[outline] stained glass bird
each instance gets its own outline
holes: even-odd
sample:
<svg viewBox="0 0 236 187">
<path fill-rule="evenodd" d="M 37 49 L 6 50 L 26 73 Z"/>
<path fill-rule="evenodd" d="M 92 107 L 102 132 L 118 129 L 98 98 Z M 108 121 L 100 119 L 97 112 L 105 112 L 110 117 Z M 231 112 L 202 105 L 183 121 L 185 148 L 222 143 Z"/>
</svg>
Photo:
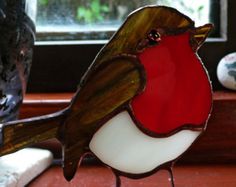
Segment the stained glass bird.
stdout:
<svg viewBox="0 0 236 187">
<path fill-rule="evenodd" d="M 200 59 L 196 53 L 213 27 L 210 23 L 196 28 L 192 20 L 175 9 L 162 6 L 149 6 L 140 9 L 130 14 L 124 23 L 99 53 L 82 79 L 69 107 L 57 113 L 41 117 L 12 122 L 2 125 L 1 155 L 6 154 L 34 143 L 55 137 L 63 144 L 63 165 L 64 175 L 67 180 L 72 179 L 82 159 L 87 153 L 91 153 L 114 171 L 117 176 L 121 175 L 133 178 L 140 178 L 151 174 L 163 168 L 170 168 L 177 159 L 186 151 L 205 129 L 212 105 L 212 91 L 208 75 Z M 117 186 L 121 183 L 117 177 Z"/>
</svg>

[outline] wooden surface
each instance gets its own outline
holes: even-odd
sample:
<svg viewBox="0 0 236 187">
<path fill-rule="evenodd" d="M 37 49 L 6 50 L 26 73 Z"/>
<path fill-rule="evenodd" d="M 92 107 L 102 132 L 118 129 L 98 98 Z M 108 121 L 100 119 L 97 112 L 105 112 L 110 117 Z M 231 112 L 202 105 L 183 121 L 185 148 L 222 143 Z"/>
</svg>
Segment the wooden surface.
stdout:
<svg viewBox="0 0 236 187">
<path fill-rule="evenodd" d="M 215 92 L 213 98 L 213 109 L 211 117 L 209 121 L 207 129 L 203 136 L 192 147 L 181 159 L 180 162 L 185 163 L 211 163 L 215 164 L 220 163 L 236 163 L 236 92 Z M 24 103 L 21 110 L 21 118 L 40 115 L 44 114 L 48 114 L 62 109 L 68 105 L 73 93 L 64 93 L 62 94 L 27 94 Z M 58 158 L 61 156 L 61 148 L 59 143 L 55 140 L 51 140 L 44 143 L 39 144 L 36 146 L 44 147 L 53 150 L 55 157 Z"/>
<path fill-rule="evenodd" d="M 235 187 L 236 185 L 236 92 L 220 92 L 215 92 L 214 94 L 212 115 L 209 121 L 207 130 L 205 133 L 199 140 L 177 163 L 182 164 L 174 168 L 174 172 L 176 184 L 177 187 Z M 114 186 L 114 177 L 108 169 L 100 166 L 92 165 L 82 167 L 78 170 L 74 179 L 69 183 L 63 178 L 62 169 L 58 166 L 54 166 L 46 171 L 32 182 L 28 187 L 39 187 L 43 186 L 54 187 L 61 186 L 65 187 L 70 186 L 103 187 Z M 27 94 L 21 112 L 21 118 L 46 114 L 60 110 L 67 106 L 73 94 L 69 93 L 63 94 Z M 142 187 L 159 187 L 169 187 L 168 174 L 166 171 L 162 171 L 152 176 L 139 180 L 133 180 L 125 178 L 122 178 L 122 187 Z M 54 139 L 37 145 L 39 147 L 46 148 L 53 151 L 55 158 L 61 158 L 61 148 L 59 142 Z M 212 162 L 212 166 L 208 164 Z"/>
<path fill-rule="evenodd" d="M 26 94 L 25 98 L 21 107 L 20 113 L 20 117 L 21 119 L 30 117 L 34 117 L 36 116 L 49 114 L 60 110 L 63 109 L 68 106 L 72 96 L 74 95 L 71 93 L 55 93 L 47 94 L 43 93 L 39 93 L 37 94 Z"/>
<path fill-rule="evenodd" d="M 177 166 L 174 168 L 174 172 L 176 187 L 236 187 L 236 165 L 188 165 L 186 166 Z M 49 169 L 33 181 L 30 183 L 28 187 L 59 187 L 57 186 L 68 187 L 115 187 L 115 179 L 113 175 L 109 169 L 103 167 L 93 166 L 85 166 L 78 169 L 76 175 L 72 181 L 68 183 L 63 177 L 62 171 L 60 167 L 56 166 Z M 170 187 L 169 178 L 168 172 L 163 170 L 159 172 L 152 176 L 138 180 L 134 180 L 121 177 L 122 183 L 121 187 Z"/>
</svg>

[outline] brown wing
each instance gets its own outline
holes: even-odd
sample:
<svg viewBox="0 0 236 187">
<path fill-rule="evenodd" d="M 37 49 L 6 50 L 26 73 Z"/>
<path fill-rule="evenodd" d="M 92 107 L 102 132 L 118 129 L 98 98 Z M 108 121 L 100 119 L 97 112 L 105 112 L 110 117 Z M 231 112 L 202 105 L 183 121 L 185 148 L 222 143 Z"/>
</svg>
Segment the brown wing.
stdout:
<svg viewBox="0 0 236 187">
<path fill-rule="evenodd" d="M 86 149 L 92 136 L 95 132 L 104 122 L 112 116 L 114 112 L 127 105 L 128 101 L 143 90 L 145 83 L 145 74 L 143 68 L 136 57 L 132 56 L 122 55 L 103 63 L 97 68 L 91 69 L 88 77 L 78 90 L 78 92 L 72 102 L 71 111 L 61 131 L 61 140 L 64 145 L 64 175 L 69 180 L 72 178 L 76 170 L 78 162 L 83 154 L 86 152 Z"/>
</svg>

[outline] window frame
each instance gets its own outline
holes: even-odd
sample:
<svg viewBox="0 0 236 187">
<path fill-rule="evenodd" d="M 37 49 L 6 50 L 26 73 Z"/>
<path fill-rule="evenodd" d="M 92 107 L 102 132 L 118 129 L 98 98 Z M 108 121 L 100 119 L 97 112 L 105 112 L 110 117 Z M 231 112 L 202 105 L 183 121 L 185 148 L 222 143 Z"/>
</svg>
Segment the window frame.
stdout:
<svg viewBox="0 0 236 187">
<path fill-rule="evenodd" d="M 28 93 L 43 92 L 74 92 L 76 89 L 80 79 L 95 57 L 100 50 L 108 41 L 106 40 L 99 40 L 97 41 L 85 41 L 51 42 L 36 42 L 34 48 L 33 64 L 31 70 L 31 74 L 29 79 L 28 88 Z M 221 58 L 227 54 L 236 50 L 236 37 L 234 37 L 236 31 L 236 27 L 234 24 L 234 19 L 236 16 L 236 12 L 233 7 L 236 7 L 236 1 L 230 0 L 220 0 L 220 24 L 221 38 L 212 38 L 208 39 L 198 52 L 210 75 L 214 90 L 224 90 L 217 79 L 216 70 L 217 65 Z"/>
</svg>

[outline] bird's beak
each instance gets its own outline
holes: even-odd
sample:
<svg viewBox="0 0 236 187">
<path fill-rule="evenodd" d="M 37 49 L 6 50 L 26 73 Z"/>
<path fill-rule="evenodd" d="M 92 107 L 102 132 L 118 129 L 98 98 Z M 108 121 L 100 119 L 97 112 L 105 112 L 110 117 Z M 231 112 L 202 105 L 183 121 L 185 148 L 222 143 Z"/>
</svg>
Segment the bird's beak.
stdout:
<svg viewBox="0 0 236 187">
<path fill-rule="evenodd" d="M 213 28 L 213 24 L 207 24 L 202 26 L 201 26 L 193 29 L 192 32 L 191 42 L 193 50 L 196 51 L 199 49 L 206 39 Z"/>
</svg>

